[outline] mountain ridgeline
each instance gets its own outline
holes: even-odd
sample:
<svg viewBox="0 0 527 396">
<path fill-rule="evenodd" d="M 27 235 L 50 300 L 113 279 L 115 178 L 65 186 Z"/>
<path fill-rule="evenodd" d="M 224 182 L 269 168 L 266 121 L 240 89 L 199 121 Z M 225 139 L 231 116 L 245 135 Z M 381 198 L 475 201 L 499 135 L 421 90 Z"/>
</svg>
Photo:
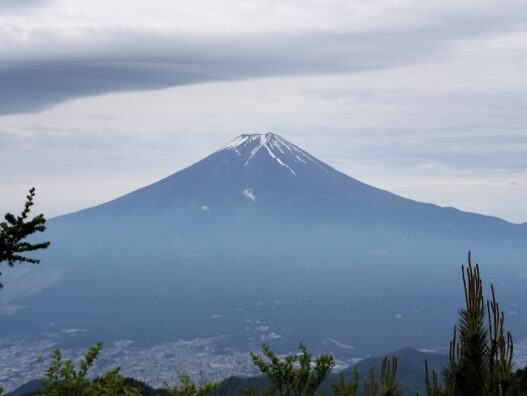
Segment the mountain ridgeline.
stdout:
<svg viewBox="0 0 527 396">
<path fill-rule="evenodd" d="M 220 254 L 258 254 L 283 254 L 290 256 L 335 255 L 347 260 L 354 257 L 399 253 L 406 254 L 416 246 L 432 248 L 442 242 L 457 245 L 456 256 L 471 248 L 487 248 L 492 244 L 491 250 L 525 245 L 527 225 L 514 225 L 500 219 L 412 201 L 362 183 L 330 167 L 279 136 L 270 133 L 263 135 L 243 135 L 201 161 L 158 182 L 102 205 L 55 219 L 54 224 L 78 228 L 85 234 L 87 230 L 112 236 L 107 243 L 113 245 L 120 235 L 127 250 L 131 241 L 136 239 L 173 252 L 174 239 L 182 246 L 175 253 L 190 254 L 214 252 Z M 320 240 L 329 243 L 328 249 L 321 250 Z"/>
<path fill-rule="evenodd" d="M 49 220 L 47 237 L 53 244 L 42 256 L 43 264 L 32 271 L 13 275 L 14 293 L 6 289 L 0 308 L 6 325 L 0 330 L 1 335 L 49 333 L 61 328 L 87 329 L 75 340 L 98 339 L 110 340 L 128 339 L 143 343 L 154 343 L 183 338 L 222 336 L 223 346 L 254 350 L 263 342 L 270 342 L 287 351 L 302 339 L 316 351 L 328 351 L 343 359 L 394 350 L 405 346 L 424 347 L 447 345 L 462 293 L 458 286 L 459 268 L 470 248 L 479 259 L 486 275 L 500 286 L 500 299 L 509 303 L 504 312 L 512 314 L 508 323 L 516 337 L 527 337 L 527 318 L 513 315 L 526 300 L 525 283 L 527 243 L 527 224 L 512 224 L 501 219 L 413 201 L 367 185 L 332 168 L 275 133 L 243 135 L 197 163 L 158 182 L 101 205 Z"/>
</svg>

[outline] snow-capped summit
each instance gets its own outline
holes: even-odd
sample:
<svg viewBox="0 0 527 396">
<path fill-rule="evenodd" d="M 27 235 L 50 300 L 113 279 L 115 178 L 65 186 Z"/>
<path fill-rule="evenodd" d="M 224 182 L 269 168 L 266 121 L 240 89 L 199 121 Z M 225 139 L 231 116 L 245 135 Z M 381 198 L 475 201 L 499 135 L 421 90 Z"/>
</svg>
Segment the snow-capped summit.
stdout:
<svg viewBox="0 0 527 396">
<path fill-rule="evenodd" d="M 257 207 L 261 210 L 265 208 L 287 205 L 293 202 L 297 203 L 295 210 L 299 207 L 298 203 L 302 202 L 317 205 L 330 202 L 349 202 L 349 200 L 374 201 L 393 200 L 395 196 L 385 191 L 369 186 L 342 173 L 317 159 L 312 155 L 275 133 L 242 134 L 204 159 L 158 182 L 113 201 L 106 205 L 125 207 L 129 210 L 148 207 L 178 211 L 190 207 L 207 207 L 209 211 L 218 206 L 228 207 L 236 211 L 239 205 Z"/>
<path fill-rule="evenodd" d="M 321 166 L 321 164 L 313 157 L 295 145 L 289 142 L 277 134 L 270 133 L 264 134 L 243 134 L 238 137 L 220 149 L 218 152 L 229 151 L 234 153 L 244 159 L 244 166 L 249 165 L 254 158 L 259 155 L 266 155 L 272 158 L 278 164 L 286 169 L 293 175 L 298 175 L 294 168 L 306 166 L 309 163 Z"/>
<path fill-rule="evenodd" d="M 338 171 L 274 132 L 262 134 L 242 134 L 204 159 L 151 185 L 108 203 L 107 206 L 118 206 L 132 210 L 141 210 L 146 207 L 179 211 L 189 207 L 208 208 L 209 212 L 218 206 L 236 211 L 240 207 L 256 207 L 262 210 L 295 203 L 294 211 L 300 208 L 307 210 L 305 205 L 324 205 L 330 207 L 329 203 L 369 202 L 388 203 L 394 200 L 405 200 L 388 192 L 369 186 Z"/>
</svg>

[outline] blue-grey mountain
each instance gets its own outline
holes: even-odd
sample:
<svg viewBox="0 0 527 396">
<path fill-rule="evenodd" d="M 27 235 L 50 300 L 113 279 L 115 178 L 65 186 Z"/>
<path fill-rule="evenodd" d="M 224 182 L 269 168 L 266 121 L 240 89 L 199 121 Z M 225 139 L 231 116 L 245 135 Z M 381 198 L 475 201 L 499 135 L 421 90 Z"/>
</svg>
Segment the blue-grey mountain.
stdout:
<svg viewBox="0 0 527 396">
<path fill-rule="evenodd" d="M 50 220 L 47 236 L 53 244 L 38 267 L 16 271 L 3 292 L 1 335 L 63 334 L 62 342 L 127 339 L 146 344 L 197 337 L 221 336 L 224 348 L 256 349 L 263 342 L 273 342 L 276 348 L 293 349 L 301 339 L 312 349 L 332 352 L 343 359 L 394 350 L 403 346 L 430 347 L 446 346 L 463 296 L 459 270 L 470 248 L 481 265 L 484 281 L 495 283 L 512 332 L 517 338 L 527 337 L 527 317 L 514 314 L 525 310 L 527 265 L 527 224 L 512 224 L 501 219 L 413 201 L 365 184 L 334 169 L 276 134 L 242 135 L 203 160 L 160 181 L 101 205 Z"/>
</svg>

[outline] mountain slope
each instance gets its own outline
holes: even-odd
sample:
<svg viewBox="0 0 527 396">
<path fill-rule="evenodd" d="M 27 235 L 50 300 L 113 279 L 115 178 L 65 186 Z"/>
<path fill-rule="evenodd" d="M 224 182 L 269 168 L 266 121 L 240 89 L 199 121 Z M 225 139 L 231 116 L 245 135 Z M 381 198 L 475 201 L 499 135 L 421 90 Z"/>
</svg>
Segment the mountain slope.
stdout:
<svg viewBox="0 0 527 396">
<path fill-rule="evenodd" d="M 312 197 L 333 197 L 337 199 L 377 199 L 388 198 L 391 194 L 368 186 L 341 173 L 314 158 L 309 154 L 277 135 L 269 133 L 264 135 L 242 135 L 213 154 L 191 166 L 154 184 L 121 198 L 119 204 L 125 201 L 130 203 L 134 202 L 143 207 L 147 201 L 157 205 L 172 202 L 197 204 L 201 203 L 228 204 L 254 203 L 271 205 L 286 201 Z"/>
<path fill-rule="evenodd" d="M 148 227 L 163 229 L 168 226 L 200 233 L 233 226 L 275 236 L 276 227 L 293 232 L 301 228 L 308 233 L 314 230 L 316 239 L 321 228 L 329 232 L 343 233 L 342 228 L 350 230 L 366 228 L 377 244 L 386 235 L 427 232 L 445 237 L 463 236 L 470 239 L 502 237 L 511 243 L 523 242 L 527 233 L 527 225 L 514 225 L 497 218 L 462 212 L 452 208 L 441 208 L 435 205 L 416 202 L 367 185 L 334 169 L 277 135 L 268 133 L 241 136 L 201 161 L 160 181 L 105 204 L 60 218 L 56 222 L 84 219 L 89 223 L 105 221 L 110 229 L 121 221 L 122 229 L 129 233 L 135 228 L 131 224 L 141 223 Z"/>
</svg>

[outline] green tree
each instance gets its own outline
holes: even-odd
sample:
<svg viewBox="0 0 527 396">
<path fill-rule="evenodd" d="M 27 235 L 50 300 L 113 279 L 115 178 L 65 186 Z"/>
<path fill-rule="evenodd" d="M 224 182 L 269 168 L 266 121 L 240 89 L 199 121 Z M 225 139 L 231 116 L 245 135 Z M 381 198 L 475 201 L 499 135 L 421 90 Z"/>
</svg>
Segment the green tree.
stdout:
<svg viewBox="0 0 527 396">
<path fill-rule="evenodd" d="M 217 384 L 210 382 L 206 382 L 200 385 L 198 385 L 191 379 L 189 375 L 185 374 L 179 374 L 179 384 L 173 387 L 171 391 L 171 395 L 176 396 L 206 396 L 211 394 L 215 391 Z"/>
<path fill-rule="evenodd" d="M 346 380 L 344 372 L 342 370 L 339 374 L 338 381 L 332 381 L 331 386 L 333 393 L 337 396 L 355 396 L 357 392 L 359 383 L 359 379 L 357 370 L 356 369 L 353 371 L 352 380 Z"/>
<path fill-rule="evenodd" d="M 315 359 L 307 351 L 303 343 L 299 343 L 299 353 L 280 358 L 270 349 L 269 345 L 263 345 L 263 357 L 257 354 L 251 353 L 251 357 L 254 364 L 258 367 L 260 371 L 270 382 L 270 386 L 262 395 L 297 396 L 309 396 L 314 395 L 317 389 L 330 373 L 335 365 L 335 360 L 331 355 L 323 354 Z M 255 389 L 244 389 L 244 394 L 255 396 L 259 394 Z"/>
<path fill-rule="evenodd" d="M 527 396 L 527 365 L 524 369 L 520 369 L 515 372 L 513 377 L 512 382 L 507 392 L 506 396 Z"/>
<path fill-rule="evenodd" d="M 432 373 L 431 380 L 426 366 L 426 386 L 428 396 L 446 395 L 451 396 L 500 396 L 505 394 L 512 380 L 512 367 L 513 341 L 510 332 L 504 332 L 504 315 L 497 302 L 493 285 L 491 284 L 492 299 L 485 302 L 483 292 L 483 285 L 478 264 L 473 267 L 469 251 L 468 258 L 468 267 L 462 266 L 462 273 L 465 301 L 465 307 L 459 310 L 459 323 L 454 329 L 453 339 L 450 343 L 450 361 L 443 374 L 445 390 L 439 386 L 436 373 Z"/>
<path fill-rule="evenodd" d="M 28 218 L 31 208 L 34 204 L 33 201 L 35 194 L 35 189 L 34 187 L 29 190 L 24 208 L 20 215 L 16 216 L 10 213 L 5 214 L 5 221 L 0 223 L 0 263 L 5 261 L 9 266 L 13 267 L 16 262 L 20 263 L 25 262 L 34 264 L 38 264 L 40 261 L 34 258 L 26 257 L 24 253 L 47 248 L 50 242 L 30 243 L 25 240 L 27 237 L 36 232 L 42 232 L 46 229 L 45 224 L 46 221 L 43 214 L 39 214 L 31 219 Z M 4 287 L 0 282 L 0 288 Z"/>
<path fill-rule="evenodd" d="M 55 349 L 51 363 L 46 369 L 43 381 L 43 388 L 38 394 L 44 396 L 138 396 L 141 394 L 136 390 L 125 385 L 124 379 L 119 373 L 121 368 L 116 368 L 106 372 L 93 380 L 89 378 L 89 371 L 94 365 L 102 349 L 102 343 L 99 342 L 89 348 L 80 362 L 78 368 L 75 367 L 75 363 L 70 359 L 64 360 L 60 349 Z"/>
<path fill-rule="evenodd" d="M 373 368 L 372 366 L 370 379 L 365 381 L 365 396 L 398 396 L 402 395 L 402 391 L 396 381 L 397 367 L 397 357 L 393 355 L 390 361 L 386 355 L 383 359 L 381 366 L 381 374 L 379 379 L 376 378 L 374 366 Z"/>
</svg>

